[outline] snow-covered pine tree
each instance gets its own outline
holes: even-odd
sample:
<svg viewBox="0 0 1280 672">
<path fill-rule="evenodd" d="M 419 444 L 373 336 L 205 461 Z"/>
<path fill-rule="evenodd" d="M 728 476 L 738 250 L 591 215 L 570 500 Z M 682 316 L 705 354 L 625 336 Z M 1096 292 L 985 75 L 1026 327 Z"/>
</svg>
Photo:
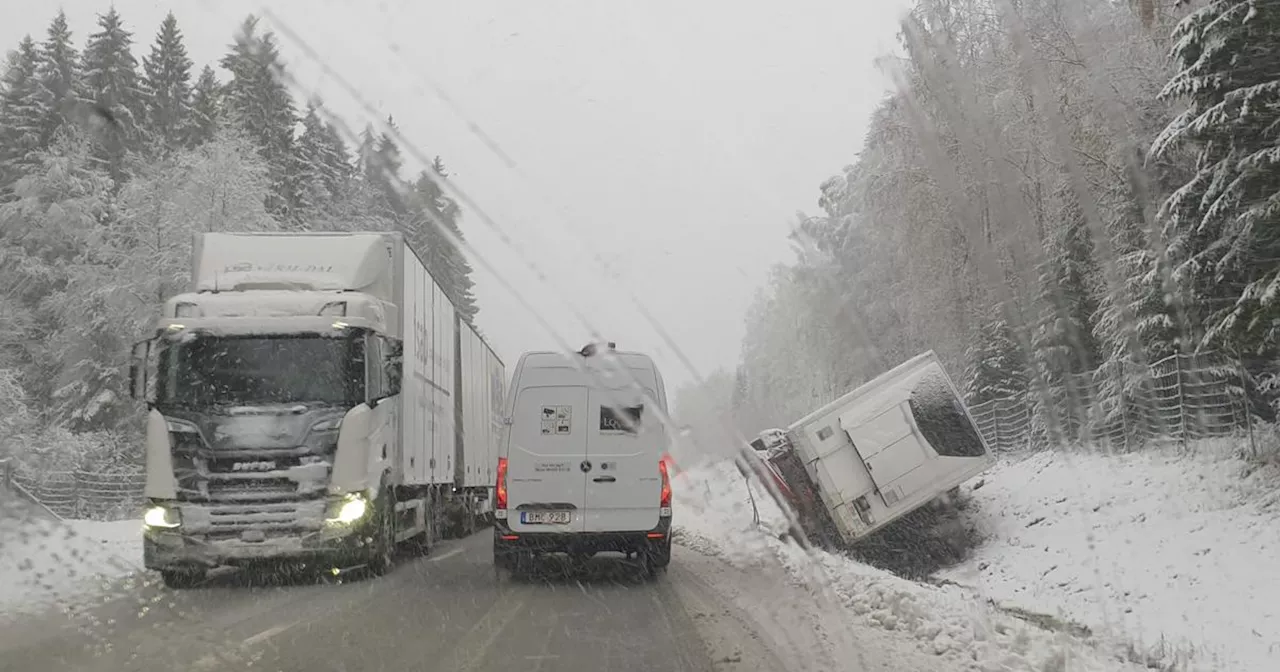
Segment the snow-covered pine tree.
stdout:
<svg viewBox="0 0 1280 672">
<path fill-rule="evenodd" d="M 1068 439 L 1078 438 L 1088 419 L 1087 414 L 1093 405 L 1092 376 L 1082 375 L 1092 373 L 1097 361 L 1097 348 L 1093 336 L 1092 320 L 1097 310 L 1093 287 L 1097 282 L 1098 271 L 1084 217 L 1077 203 L 1065 187 L 1057 196 L 1063 204 L 1054 218 L 1056 224 L 1045 244 L 1046 259 L 1040 269 L 1039 316 L 1030 338 L 1034 365 L 1044 373 L 1051 399 L 1037 399 L 1037 403 L 1056 403 L 1056 415 L 1064 425 L 1060 429 Z"/>
<path fill-rule="evenodd" d="M 20 42 L 17 50 L 10 53 L 0 88 L 0 201 L 4 200 L 4 192 L 24 171 L 31 161 L 31 154 L 40 147 L 44 110 L 37 73 L 39 62 L 39 51 L 33 39 L 28 35 Z M 0 230 L 0 239 L 5 234 Z"/>
<path fill-rule="evenodd" d="M 410 195 L 400 176 L 404 161 L 399 148 L 390 132 L 376 134 L 370 125 L 361 135 L 359 153 L 359 168 L 365 182 L 381 195 L 383 211 L 389 214 L 392 219 L 400 222 L 409 212 L 410 208 L 405 199 Z M 386 122 L 393 132 L 396 128 L 393 118 L 389 117 Z"/>
<path fill-rule="evenodd" d="M 270 169 L 271 188 L 266 209 L 282 221 L 297 204 L 293 127 L 297 120 L 294 102 L 283 78 L 284 66 L 272 33 L 256 34 L 257 18 L 250 16 L 243 22 L 229 53 L 219 62 L 232 76 L 222 90 L 224 110 L 230 120 L 246 132 L 257 146 Z"/>
<path fill-rule="evenodd" d="M 169 12 L 163 21 L 147 56 L 143 58 L 143 86 L 146 91 L 146 120 L 148 129 L 163 147 L 176 148 L 196 139 L 193 128 L 198 121 L 192 111 L 192 84 L 191 79 L 193 63 L 186 51 L 182 33 L 172 12 Z"/>
<path fill-rule="evenodd" d="M 52 420 L 66 420 L 74 410 L 75 398 L 86 403 L 101 390 L 112 373 L 100 368 L 92 361 L 100 352 L 81 338 L 86 324 L 100 318 L 96 313 L 64 310 L 67 299 L 74 294 L 66 288 L 112 216 L 112 181 L 92 160 L 90 142 L 70 125 L 59 130 L 51 147 L 34 153 L 32 170 L 12 186 L 14 199 L 0 206 L 0 231 L 10 232 L 5 236 L 6 276 L 6 285 L 33 316 L 29 338 L 23 342 L 23 385 L 39 402 L 36 408 L 53 409 Z"/>
<path fill-rule="evenodd" d="M 1280 223 L 1280 91 L 1280 3 L 1261 0 L 1211 0 L 1179 22 L 1172 35 L 1172 56 L 1179 70 L 1162 91 L 1161 98 L 1183 100 L 1188 108 L 1174 119 L 1152 145 L 1156 157 L 1176 147 L 1189 146 L 1196 150 L 1195 175 L 1168 198 L 1161 208 L 1177 275 L 1193 293 L 1198 304 L 1210 306 L 1199 345 L 1242 351 L 1255 371 L 1266 367 L 1280 348 Z"/>
<path fill-rule="evenodd" d="M 966 354 L 967 365 L 964 371 L 963 386 L 968 402 L 974 405 L 997 399 L 1012 398 L 1026 393 L 1028 386 L 1026 362 L 1000 309 L 990 309 L 987 313 Z"/>
<path fill-rule="evenodd" d="M 103 159 L 112 178 L 119 184 L 124 178 L 124 161 L 126 153 L 139 147 L 146 99 L 138 73 L 136 59 L 132 53 L 132 33 L 124 28 L 120 14 L 112 7 L 107 13 L 98 16 L 99 31 L 90 35 L 83 55 L 82 76 L 85 99 L 93 105 L 93 113 L 88 115 L 90 132 L 96 143 L 98 157 Z"/>
<path fill-rule="evenodd" d="M 192 90 L 191 101 L 191 121 L 184 136 L 186 146 L 196 146 L 212 140 L 220 125 L 222 114 L 222 88 L 212 68 L 206 65 L 202 69 Z"/>
<path fill-rule="evenodd" d="M 42 117 L 40 143 L 41 148 L 49 147 L 54 142 L 54 136 L 64 123 L 75 118 L 81 109 L 81 97 L 82 87 L 79 55 L 73 43 L 73 39 L 64 12 L 60 10 L 51 23 L 47 31 L 46 40 L 40 45 L 37 77 L 41 90 Z"/>
<path fill-rule="evenodd" d="M 344 209 L 343 202 L 353 196 L 352 181 L 355 175 L 347 147 L 337 130 L 321 118 L 322 105 L 317 100 L 309 103 L 302 121 L 303 129 L 295 146 L 297 171 L 299 206 L 295 215 L 296 225 L 301 227 L 340 228 L 336 215 Z"/>
<path fill-rule="evenodd" d="M 473 322 L 478 309 L 473 292 L 472 269 L 463 251 L 450 238 L 440 231 L 439 225 L 443 224 L 454 239 L 463 240 L 463 235 L 458 223 L 461 210 L 456 203 L 446 195 L 431 172 L 423 171 L 414 184 L 414 205 L 417 210 L 410 234 L 426 253 L 426 264 L 435 277 L 439 278 L 443 290 L 457 308 L 461 316 L 469 323 Z M 432 164 L 434 173 L 447 177 L 444 163 L 437 156 Z"/>
</svg>

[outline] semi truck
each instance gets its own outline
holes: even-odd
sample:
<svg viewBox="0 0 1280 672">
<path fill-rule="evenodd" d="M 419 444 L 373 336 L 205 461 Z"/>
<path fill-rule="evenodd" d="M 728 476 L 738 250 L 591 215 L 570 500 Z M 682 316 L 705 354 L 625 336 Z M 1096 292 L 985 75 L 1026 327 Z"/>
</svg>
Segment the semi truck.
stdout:
<svg viewBox="0 0 1280 672">
<path fill-rule="evenodd" d="M 759 477 L 773 483 L 795 513 L 799 526 L 811 542 L 827 548 L 849 548 L 924 506 L 956 493 L 960 485 L 990 468 L 996 459 L 936 354 L 928 350 L 799 419 L 784 429 L 765 429 L 751 443 L 754 469 Z"/>
<path fill-rule="evenodd" d="M 441 537 L 467 534 L 492 516 L 496 461 L 506 381 L 504 364 L 471 324 L 467 324 L 400 233 L 198 233 L 193 240 L 190 290 L 165 300 L 153 334 L 132 346 L 131 395 L 146 402 L 144 564 L 173 588 L 191 587 L 217 566 L 263 567 L 288 562 L 339 570 L 364 567 L 376 574 L 390 570 L 399 551 L 424 553 Z"/>
</svg>

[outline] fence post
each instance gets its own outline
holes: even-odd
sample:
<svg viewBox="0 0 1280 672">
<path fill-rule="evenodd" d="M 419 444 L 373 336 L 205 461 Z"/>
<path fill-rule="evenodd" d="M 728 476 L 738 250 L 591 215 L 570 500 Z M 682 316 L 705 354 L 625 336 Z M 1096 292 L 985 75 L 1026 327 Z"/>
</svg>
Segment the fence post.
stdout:
<svg viewBox="0 0 1280 672">
<path fill-rule="evenodd" d="M 1119 412 L 1122 435 L 1122 451 L 1127 454 L 1130 450 L 1129 441 L 1130 441 L 1128 423 L 1128 403 L 1124 390 L 1124 382 L 1121 378 L 1120 387 L 1117 398 L 1117 405 Z M 1123 370 L 1121 374 L 1123 377 Z"/>
<path fill-rule="evenodd" d="M 1187 432 L 1186 419 L 1186 413 L 1184 395 L 1182 369 L 1181 361 L 1183 353 L 1179 352 L 1174 355 L 1176 379 L 1177 396 L 1178 400 L 1177 404 L 1179 416 L 1180 445 L 1185 449 Z"/>
<path fill-rule="evenodd" d="M 993 426 L 993 432 L 994 436 L 992 442 L 998 451 L 1003 448 L 1000 438 L 1000 399 L 994 399 L 989 402 L 992 408 Z"/>
<path fill-rule="evenodd" d="M 1236 362 L 1236 369 L 1241 381 L 1242 403 L 1249 440 L 1250 448 L 1250 452 L 1253 459 L 1258 458 L 1258 453 L 1252 425 L 1252 413 L 1248 389 L 1248 380 L 1242 359 L 1237 351 L 1234 353 Z"/>
</svg>

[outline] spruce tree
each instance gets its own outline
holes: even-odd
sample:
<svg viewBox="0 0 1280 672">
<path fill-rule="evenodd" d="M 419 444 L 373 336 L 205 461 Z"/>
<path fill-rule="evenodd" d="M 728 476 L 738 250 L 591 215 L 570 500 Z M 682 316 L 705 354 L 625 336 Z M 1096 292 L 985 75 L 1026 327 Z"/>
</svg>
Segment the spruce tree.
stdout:
<svg viewBox="0 0 1280 672">
<path fill-rule="evenodd" d="M 271 190 L 267 205 L 268 211 L 278 218 L 284 218 L 297 202 L 293 127 L 297 119 L 294 102 L 283 78 L 284 68 L 272 33 L 256 34 L 257 18 L 251 16 L 245 20 L 230 51 L 219 63 L 232 75 L 223 90 L 224 109 L 230 121 L 245 131 L 258 147 L 270 170 Z"/>
<path fill-rule="evenodd" d="M 1280 224 L 1280 92 L 1280 3 L 1251 0 L 1211 0 L 1177 24 L 1172 36 L 1172 56 L 1179 71 L 1161 92 L 1161 98 L 1183 100 L 1187 106 L 1152 144 L 1157 157 L 1178 146 L 1195 148 L 1195 175 L 1168 198 L 1161 208 L 1178 276 L 1193 293 L 1197 303 L 1210 306 L 1200 344 L 1240 351 L 1258 358 L 1255 368 L 1274 357 L 1280 345 Z"/>
<path fill-rule="evenodd" d="M 964 374 L 964 387 L 969 403 L 974 405 L 997 399 L 1014 397 L 1027 392 L 1028 382 L 1026 363 L 1001 310 L 991 309 L 966 353 L 967 364 Z"/>
<path fill-rule="evenodd" d="M 308 105 L 302 121 L 303 129 L 296 144 L 298 178 L 299 215 L 304 218 L 313 217 L 320 213 L 330 213 L 345 191 L 352 172 L 345 144 L 332 126 L 321 120 L 319 103 L 313 102 Z"/>
<path fill-rule="evenodd" d="M 212 68 L 206 65 L 201 71 L 192 92 L 191 107 L 191 120 L 184 135 L 186 144 L 193 147 L 198 146 L 213 139 L 217 132 L 222 116 L 222 89 Z"/>
<path fill-rule="evenodd" d="M 41 97 L 42 93 L 37 76 L 39 61 L 38 49 L 33 39 L 28 35 L 21 41 L 17 50 L 10 53 L 0 90 L 0 200 L 3 200 L 3 191 L 25 172 L 25 168 L 33 162 L 32 153 L 40 147 L 44 110 Z"/>
<path fill-rule="evenodd" d="M 63 11 L 59 11 L 48 28 L 46 40 L 40 45 L 37 78 L 41 90 L 42 120 L 39 146 L 43 148 L 51 146 L 57 131 L 68 121 L 74 119 L 81 108 L 81 77 L 79 55 L 73 43 L 73 38 Z"/>
<path fill-rule="evenodd" d="M 175 16 L 170 11 L 164 19 L 148 56 L 143 58 L 144 84 L 147 94 L 146 118 L 149 129 L 163 145 L 172 148 L 181 146 L 192 140 L 195 135 L 194 128 L 198 123 L 192 112 L 192 94 L 191 73 L 193 62 L 188 56 Z"/>
<path fill-rule="evenodd" d="M 424 262 L 465 321 L 472 322 L 478 310 L 473 293 L 472 270 L 463 252 L 453 241 L 460 241 L 464 238 L 457 222 L 460 210 L 455 202 L 446 196 L 433 174 L 423 170 L 414 184 L 413 201 L 418 211 L 409 232 L 416 245 L 425 255 Z M 445 175 L 445 168 L 438 156 L 432 164 L 436 174 Z"/>
<path fill-rule="evenodd" d="M 119 13 L 113 8 L 98 18 L 99 31 L 89 36 L 83 59 L 83 85 L 85 98 L 93 104 L 93 114 L 89 116 L 92 134 L 98 145 L 97 155 L 105 161 L 109 171 L 118 183 L 122 181 L 124 156 L 129 150 L 136 148 L 144 116 L 145 100 L 137 70 L 137 62 L 131 51 L 133 42 L 131 33 L 124 29 Z"/>
</svg>

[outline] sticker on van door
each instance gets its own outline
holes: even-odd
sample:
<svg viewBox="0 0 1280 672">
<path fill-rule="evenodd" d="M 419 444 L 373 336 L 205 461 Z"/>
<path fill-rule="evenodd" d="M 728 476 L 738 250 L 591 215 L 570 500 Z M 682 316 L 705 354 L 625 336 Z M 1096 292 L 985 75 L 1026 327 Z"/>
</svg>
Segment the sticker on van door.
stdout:
<svg viewBox="0 0 1280 672">
<path fill-rule="evenodd" d="M 543 406 L 541 412 L 541 435 L 567 435 L 572 433 L 572 405 L 557 405 L 555 406 Z"/>
<path fill-rule="evenodd" d="M 612 432 L 632 434 L 636 434 L 640 426 L 644 405 L 632 407 L 622 407 L 615 409 L 601 404 L 600 411 L 600 417 L 599 430 L 603 432 Z"/>
</svg>

